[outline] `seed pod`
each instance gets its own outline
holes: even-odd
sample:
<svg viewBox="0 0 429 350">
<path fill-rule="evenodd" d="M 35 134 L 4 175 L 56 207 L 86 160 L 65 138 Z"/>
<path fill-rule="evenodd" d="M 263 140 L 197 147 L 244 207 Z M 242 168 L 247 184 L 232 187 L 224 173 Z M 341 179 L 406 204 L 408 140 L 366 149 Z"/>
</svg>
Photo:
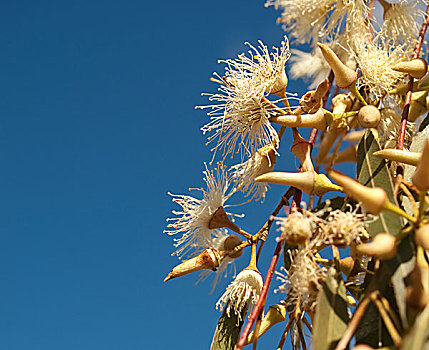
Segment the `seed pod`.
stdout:
<svg viewBox="0 0 429 350">
<path fill-rule="evenodd" d="M 223 250 L 227 251 L 232 249 L 241 244 L 242 242 L 242 240 L 236 235 L 230 235 L 224 240 L 223 245 Z M 243 249 L 240 250 L 232 254 L 229 254 L 228 256 L 234 259 L 239 257 L 242 255 L 243 251 Z"/>
<path fill-rule="evenodd" d="M 395 237 L 387 233 L 378 233 L 374 238 L 372 242 L 364 244 L 357 246 L 357 250 L 359 254 L 370 256 L 374 256 L 384 260 L 388 259 L 392 259 L 396 255 L 397 251 L 397 246 Z"/>
<path fill-rule="evenodd" d="M 368 128 L 376 128 L 380 122 L 381 118 L 381 114 L 378 108 L 372 105 L 368 105 L 360 108 L 357 118 L 358 121 L 361 127 Z"/>
</svg>

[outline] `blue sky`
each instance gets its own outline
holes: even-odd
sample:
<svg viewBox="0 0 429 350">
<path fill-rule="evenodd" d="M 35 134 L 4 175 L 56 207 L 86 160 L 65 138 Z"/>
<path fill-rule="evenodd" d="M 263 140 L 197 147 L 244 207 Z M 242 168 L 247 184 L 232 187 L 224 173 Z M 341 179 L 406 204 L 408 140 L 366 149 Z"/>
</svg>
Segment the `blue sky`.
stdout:
<svg viewBox="0 0 429 350">
<path fill-rule="evenodd" d="M 243 42 L 263 39 L 268 46 L 279 45 L 284 33 L 275 22 L 278 15 L 272 8 L 265 10 L 263 1 L 155 1 L 14 1 L 0 4 L 0 198 L 0 290 L 0 348 L 9 350 L 182 349 L 208 349 L 219 314 L 214 307 L 226 284 L 221 285 L 210 295 L 210 280 L 194 286 L 197 276 L 190 276 L 163 284 L 162 280 L 178 260 L 170 256 L 173 240 L 162 233 L 173 206 L 167 192 L 186 193 L 188 187 L 202 187 L 203 161 L 209 161 L 211 156 L 199 128 L 208 120 L 203 112 L 194 110 L 194 106 L 207 102 L 199 93 L 214 90 L 216 86 L 208 80 L 213 71 L 224 72 L 216 59 L 232 57 L 246 50 Z M 257 230 L 275 206 L 283 189 L 275 186 L 264 204 L 236 209 L 248 215 L 239 223 L 249 231 Z M 279 160 L 279 169 L 293 171 L 297 165 L 287 155 L 291 143 L 285 142 L 283 155 Z M 274 249 L 274 233 L 263 252 L 268 257 Z M 272 344 L 276 343 L 282 330 L 278 327 Z M 269 262 L 262 260 L 261 270 L 264 274 Z M 276 295 L 271 300 L 277 303 L 281 298 Z"/>
</svg>

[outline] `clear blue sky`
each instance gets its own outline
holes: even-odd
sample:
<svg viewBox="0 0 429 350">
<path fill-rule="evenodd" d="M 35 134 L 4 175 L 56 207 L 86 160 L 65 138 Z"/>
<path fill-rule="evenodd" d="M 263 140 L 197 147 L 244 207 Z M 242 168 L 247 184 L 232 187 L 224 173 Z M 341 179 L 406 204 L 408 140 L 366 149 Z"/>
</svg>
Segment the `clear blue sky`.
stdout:
<svg viewBox="0 0 429 350">
<path fill-rule="evenodd" d="M 244 42 L 262 39 L 270 46 L 279 44 L 284 33 L 275 22 L 278 15 L 272 8 L 265 10 L 263 1 L 107 1 L 5 1 L 0 4 L 0 175 L 0 349 L 12 350 L 208 349 L 219 314 L 214 307 L 226 284 L 222 285 L 210 296 L 210 280 L 194 286 L 197 275 L 165 283 L 161 281 L 178 261 L 171 257 L 172 240 L 161 232 L 173 206 L 166 192 L 186 193 L 188 187 L 201 187 L 203 162 L 210 160 L 210 153 L 203 145 L 205 140 L 199 129 L 207 120 L 203 112 L 194 110 L 194 106 L 207 101 L 199 95 L 203 91 L 214 91 L 215 85 L 208 81 L 213 71 L 223 72 L 216 59 L 232 57 L 245 50 Z M 249 231 L 258 229 L 274 206 L 283 190 L 276 187 L 263 206 L 239 209 L 248 215 L 240 224 Z M 295 170 L 295 162 L 286 156 L 290 143 L 285 142 L 281 170 Z M 263 254 L 272 255 L 273 243 L 268 243 Z M 264 274 L 268 263 L 263 261 L 261 270 Z"/>
</svg>

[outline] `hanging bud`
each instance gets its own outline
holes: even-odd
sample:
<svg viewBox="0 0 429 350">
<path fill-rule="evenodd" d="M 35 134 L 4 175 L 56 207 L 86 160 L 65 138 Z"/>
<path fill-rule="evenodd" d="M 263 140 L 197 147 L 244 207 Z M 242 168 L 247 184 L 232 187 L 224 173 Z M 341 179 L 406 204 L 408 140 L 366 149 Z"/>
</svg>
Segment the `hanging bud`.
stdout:
<svg viewBox="0 0 429 350">
<path fill-rule="evenodd" d="M 357 246 L 357 250 L 360 254 L 368 256 L 374 256 L 383 260 L 391 259 L 396 256 L 397 250 L 397 246 L 395 237 L 387 233 L 378 233 L 374 238 L 372 242 L 364 244 Z"/>
<path fill-rule="evenodd" d="M 420 80 L 419 81 L 417 87 L 418 90 L 425 90 L 429 89 L 429 74 L 427 74 Z M 414 88 L 413 91 L 416 91 Z"/>
<path fill-rule="evenodd" d="M 371 105 L 367 105 L 360 108 L 357 118 L 358 121 L 361 127 L 366 128 L 376 128 L 380 122 L 381 118 L 381 114 L 379 110 L 376 106 Z"/>
<path fill-rule="evenodd" d="M 167 276 L 164 280 L 164 282 L 174 278 L 189 274 L 190 273 L 204 269 L 209 269 L 215 271 L 217 270 L 223 257 L 216 248 L 207 248 L 202 253 L 195 257 L 185 261 L 174 268 Z"/>
<path fill-rule="evenodd" d="M 276 324 L 284 321 L 286 317 L 287 310 L 286 305 L 282 304 L 276 304 L 278 305 L 273 305 L 269 307 L 268 311 L 262 320 L 257 334 L 255 337 L 255 330 L 250 333 L 247 338 L 245 345 L 252 343 L 258 339 L 272 327 Z"/>
<path fill-rule="evenodd" d="M 236 235 L 230 235 L 228 236 L 227 236 L 223 243 L 223 250 L 227 251 L 231 250 L 242 243 L 242 240 Z M 242 255 L 243 251 L 243 249 L 231 254 L 228 254 L 228 256 L 234 259 L 239 257 Z"/>
<path fill-rule="evenodd" d="M 412 77 L 418 79 L 420 79 L 424 77 L 428 70 L 426 69 L 428 68 L 427 63 L 424 59 L 420 58 L 415 58 L 410 61 L 402 62 L 398 63 L 390 69 L 400 72 L 408 74 Z"/>
<path fill-rule="evenodd" d="M 316 113 L 312 114 L 294 115 L 284 115 L 270 118 L 270 122 L 272 122 L 284 126 L 291 127 L 314 128 L 321 130 L 325 130 L 328 126 L 325 115 L 325 109 L 319 109 Z"/>
<path fill-rule="evenodd" d="M 416 263 L 413 270 L 411 274 L 411 284 L 407 288 L 406 299 L 407 305 L 414 309 L 419 311 L 423 310 L 429 301 L 428 291 L 429 281 L 429 272 L 428 265 L 425 258 L 423 249 L 419 248 L 418 247 L 417 252 Z"/>
<path fill-rule="evenodd" d="M 413 184 L 421 191 L 425 192 L 429 190 L 429 139 L 427 139 L 425 143 L 420 162 L 419 163 L 414 174 L 411 179 Z"/>
<path fill-rule="evenodd" d="M 400 150 L 387 148 L 373 153 L 373 155 L 381 157 L 389 161 L 394 161 L 403 163 L 415 166 L 420 162 L 421 154 L 422 153 L 416 152 L 411 152 L 403 150 Z"/>
<path fill-rule="evenodd" d="M 412 93 L 412 96 L 409 109 L 408 116 L 408 120 L 412 122 L 416 121 L 418 117 L 419 117 L 427 111 L 427 101 L 428 91 L 419 91 L 421 92 L 416 92 Z"/>
<path fill-rule="evenodd" d="M 255 181 L 262 181 L 277 184 L 287 185 L 295 187 L 308 194 L 315 194 L 319 196 L 329 191 L 340 191 L 341 187 L 333 184 L 326 176 L 322 174 L 318 174 L 313 171 L 309 171 L 305 172 L 295 173 L 277 172 L 273 172 L 262 175 L 256 178 Z"/>
<path fill-rule="evenodd" d="M 357 73 L 345 65 L 341 61 L 337 56 L 330 48 L 325 45 L 318 43 L 318 47 L 319 46 L 325 59 L 331 68 L 335 76 L 337 86 L 340 88 L 348 88 L 355 84 L 357 79 Z"/>
<path fill-rule="evenodd" d="M 415 239 L 416 243 L 424 249 L 427 250 L 429 250 L 429 224 L 425 224 L 425 225 L 419 227 L 416 231 L 415 235 Z"/>
<path fill-rule="evenodd" d="M 358 201 L 361 202 L 368 212 L 372 214 L 377 214 L 381 212 L 388 201 L 386 192 L 381 188 L 377 187 L 375 188 L 367 187 L 337 171 L 331 170 L 328 174 L 333 180 L 343 187 L 343 191 L 348 195 Z"/>
<path fill-rule="evenodd" d="M 352 145 L 338 153 L 336 158 L 335 159 L 335 164 L 343 163 L 348 162 L 356 162 L 357 160 L 357 150 L 358 146 L 356 145 Z M 326 157 L 325 158 L 322 163 L 325 164 L 330 164 L 330 163 L 332 159 L 332 154 L 331 154 Z"/>
<path fill-rule="evenodd" d="M 311 159 L 311 145 L 308 141 L 301 137 L 298 131 L 293 127 L 293 133 L 294 141 L 290 149 L 293 154 L 298 158 L 301 164 L 301 168 L 304 172 L 307 171 L 314 171 L 313 165 Z"/>
</svg>

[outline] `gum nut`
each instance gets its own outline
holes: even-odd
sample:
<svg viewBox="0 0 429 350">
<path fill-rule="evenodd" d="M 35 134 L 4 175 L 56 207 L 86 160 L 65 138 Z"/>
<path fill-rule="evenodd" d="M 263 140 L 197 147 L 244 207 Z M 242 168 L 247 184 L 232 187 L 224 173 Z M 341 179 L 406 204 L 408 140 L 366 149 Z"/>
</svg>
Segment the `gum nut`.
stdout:
<svg viewBox="0 0 429 350">
<path fill-rule="evenodd" d="M 224 250 L 230 250 L 234 248 L 242 243 L 242 240 L 236 235 L 229 235 L 225 240 L 223 246 Z M 232 258 L 237 258 L 241 256 L 243 252 L 243 249 L 240 250 L 230 255 L 228 255 Z"/>
<path fill-rule="evenodd" d="M 368 105 L 360 108 L 357 118 L 360 125 L 365 128 L 376 128 L 380 122 L 381 118 L 381 114 L 378 108 L 372 105 Z"/>
<path fill-rule="evenodd" d="M 410 61 L 402 62 L 399 63 L 392 67 L 393 70 L 408 74 L 414 78 L 419 79 L 423 78 L 427 72 L 427 63 L 424 59 L 420 58 L 415 58 Z"/>
<path fill-rule="evenodd" d="M 392 259 L 396 255 L 397 251 L 397 246 L 395 237 L 389 234 L 385 233 L 378 233 L 374 238 L 372 242 L 365 244 L 360 245 L 357 247 L 358 253 L 369 256 L 374 256 L 384 260 Z"/>
</svg>

